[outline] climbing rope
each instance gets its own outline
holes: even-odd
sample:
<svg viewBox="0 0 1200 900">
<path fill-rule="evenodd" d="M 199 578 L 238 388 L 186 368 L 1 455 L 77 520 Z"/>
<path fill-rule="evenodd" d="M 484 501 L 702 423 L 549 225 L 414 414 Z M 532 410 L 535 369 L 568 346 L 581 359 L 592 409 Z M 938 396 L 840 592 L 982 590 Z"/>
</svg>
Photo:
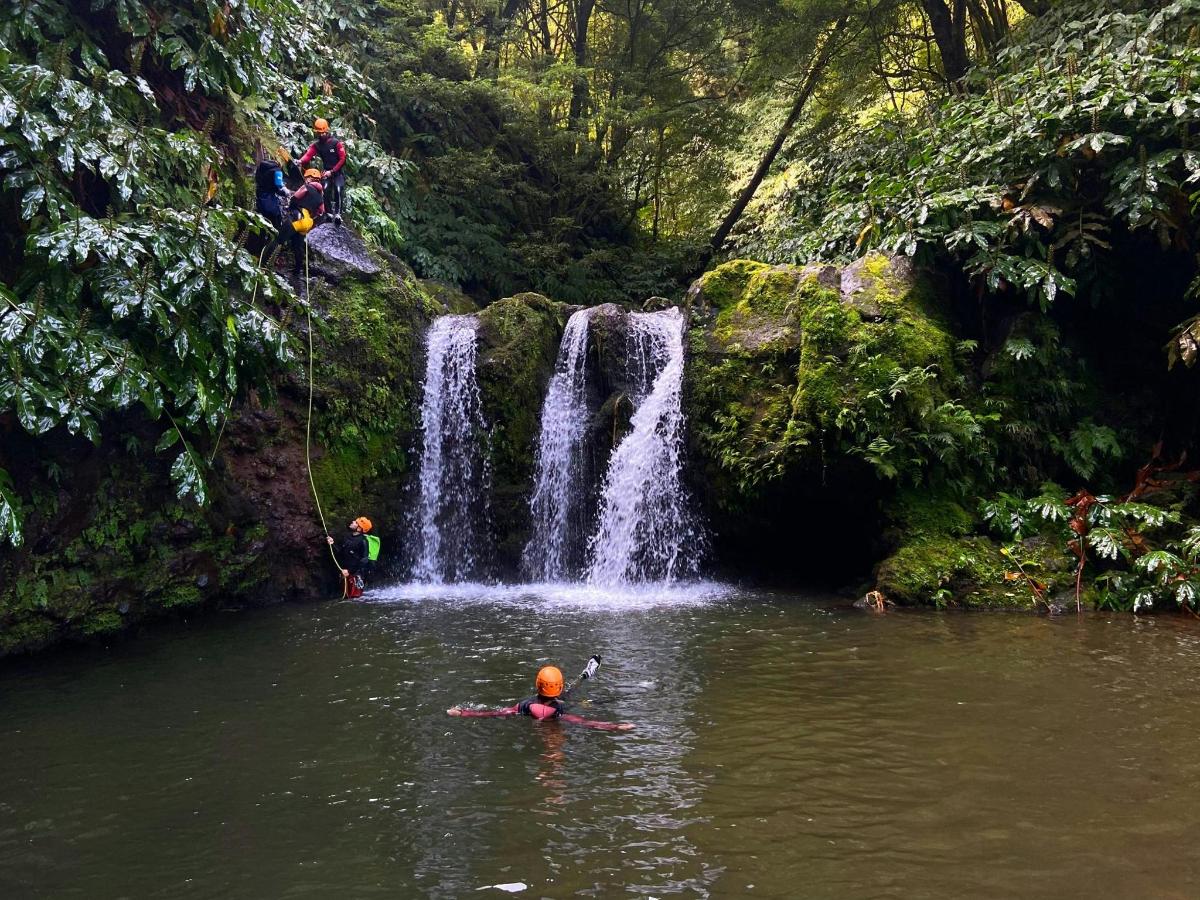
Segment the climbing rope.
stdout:
<svg viewBox="0 0 1200 900">
<path fill-rule="evenodd" d="M 324 533 L 327 537 L 330 533 L 326 523 L 312 471 L 311 458 L 311 430 L 313 415 L 314 377 L 314 353 L 310 293 L 309 257 L 307 240 L 305 236 L 304 247 L 305 258 L 304 301 L 307 316 L 308 336 L 308 382 L 309 382 L 305 448 L 306 456 L 306 467 L 312 493 Z M 343 588 L 342 599 L 346 599 L 348 592 L 347 578 L 343 573 L 343 568 L 337 558 L 332 544 L 327 544 L 333 562 L 342 578 Z"/>
</svg>

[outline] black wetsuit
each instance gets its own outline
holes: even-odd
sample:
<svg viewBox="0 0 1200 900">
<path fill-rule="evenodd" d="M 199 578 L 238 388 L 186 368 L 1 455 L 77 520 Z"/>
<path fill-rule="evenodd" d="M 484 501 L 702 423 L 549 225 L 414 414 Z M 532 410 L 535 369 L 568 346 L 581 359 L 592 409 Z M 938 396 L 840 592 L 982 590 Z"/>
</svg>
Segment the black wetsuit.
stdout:
<svg viewBox="0 0 1200 900">
<path fill-rule="evenodd" d="M 373 566 L 369 558 L 368 543 L 364 534 L 355 534 L 344 540 L 339 547 L 338 558 L 344 568 L 348 570 L 352 576 L 369 574 Z"/>
</svg>

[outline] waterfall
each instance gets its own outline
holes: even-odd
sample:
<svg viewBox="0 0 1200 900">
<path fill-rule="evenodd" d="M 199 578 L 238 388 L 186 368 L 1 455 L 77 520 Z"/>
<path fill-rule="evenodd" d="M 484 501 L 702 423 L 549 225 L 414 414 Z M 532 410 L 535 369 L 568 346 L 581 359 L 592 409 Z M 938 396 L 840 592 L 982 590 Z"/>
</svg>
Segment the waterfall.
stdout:
<svg viewBox="0 0 1200 900">
<path fill-rule="evenodd" d="M 588 423 L 586 361 L 590 309 L 575 312 L 566 324 L 555 368 L 542 409 L 541 428 L 535 460 L 535 485 L 530 504 L 532 527 L 531 537 L 522 555 L 522 565 L 527 576 L 537 581 L 561 582 L 580 572 L 583 560 L 587 468 L 585 439 Z"/>
<path fill-rule="evenodd" d="M 460 581 L 474 576 L 486 513 L 488 490 L 487 456 L 482 443 L 485 433 L 476 374 L 477 322 L 472 316 L 452 315 L 435 319 L 426 338 L 427 353 L 422 405 L 422 441 L 413 577 L 424 582 Z"/>
<path fill-rule="evenodd" d="M 596 586 L 655 580 L 670 580 L 694 572 L 701 537 L 689 511 L 690 502 L 681 478 L 684 422 L 681 404 L 684 361 L 683 335 L 684 321 L 678 308 L 661 312 L 632 314 L 630 318 L 628 362 L 632 383 L 642 396 L 633 398 L 636 406 L 629 432 L 613 452 L 603 484 L 598 525 L 589 543 L 588 582 Z"/>
</svg>

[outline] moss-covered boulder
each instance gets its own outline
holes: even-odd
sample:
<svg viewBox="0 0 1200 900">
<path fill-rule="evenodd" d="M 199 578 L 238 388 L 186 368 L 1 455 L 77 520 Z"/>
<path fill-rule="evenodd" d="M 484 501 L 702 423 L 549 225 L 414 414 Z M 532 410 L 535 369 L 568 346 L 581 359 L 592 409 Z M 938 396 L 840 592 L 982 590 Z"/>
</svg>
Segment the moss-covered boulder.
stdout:
<svg viewBox="0 0 1200 900">
<path fill-rule="evenodd" d="M 479 306 L 474 299 L 455 286 L 441 281 L 430 279 L 421 279 L 418 283 L 421 289 L 439 306 L 442 313 L 453 314 L 471 314 L 479 311 Z"/>
<path fill-rule="evenodd" d="M 492 303 L 478 314 L 479 330 L 478 377 L 482 409 L 489 429 L 492 529 L 497 571 L 507 577 L 515 576 L 529 532 L 529 499 L 534 473 L 534 460 L 540 427 L 541 408 L 554 367 L 565 323 L 572 308 L 537 294 L 524 293 Z"/>
<path fill-rule="evenodd" d="M 868 559 L 884 545 L 878 508 L 891 491 L 890 480 L 904 464 L 902 437 L 913 432 L 928 411 L 941 408 L 961 386 L 954 359 L 954 341 L 938 298 L 908 260 L 873 253 L 844 270 L 829 266 L 772 266 L 747 260 L 733 260 L 704 275 L 689 292 L 692 317 L 686 398 L 698 494 L 703 497 L 717 540 L 718 555 L 783 558 L 811 573 L 806 554 L 782 548 L 779 543 L 794 538 L 796 516 L 824 523 L 811 538 L 811 552 L 835 567 L 842 558 Z"/>
<path fill-rule="evenodd" d="M 919 533 L 910 537 L 878 565 L 875 578 L 876 588 L 887 600 L 904 605 L 926 605 L 989 609 L 1030 609 L 1049 606 L 1050 601 L 1073 582 L 1068 562 L 1060 547 L 1039 538 L 1027 540 L 1010 549 L 985 536 Z"/>
<path fill-rule="evenodd" d="M 902 605 L 999 609 L 1026 609 L 1049 605 L 1053 596 L 1072 584 L 1072 566 L 1062 545 L 1039 536 L 1007 546 L 982 533 L 978 516 L 947 488 L 933 490 L 908 488 L 898 491 L 887 503 L 891 552 L 876 566 L 874 586 L 888 601 Z"/>
</svg>

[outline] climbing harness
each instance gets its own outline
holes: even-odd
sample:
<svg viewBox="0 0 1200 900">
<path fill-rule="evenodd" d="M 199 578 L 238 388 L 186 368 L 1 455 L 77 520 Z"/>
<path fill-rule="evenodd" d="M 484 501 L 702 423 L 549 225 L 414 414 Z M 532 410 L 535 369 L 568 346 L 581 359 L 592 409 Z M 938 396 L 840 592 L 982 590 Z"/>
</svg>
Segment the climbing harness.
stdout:
<svg viewBox="0 0 1200 900">
<path fill-rule="evenodd" d="M 314 500 L 324 533 L 329 534 L 312 471 L 311 458 L 311 429 L 313 414 L 314 376 L 314 360 L 313 337 L 310 295 L 309 258 L 307 239 L 305 245 L 305 283 L 304 300 L 307 318 L 308 332 L 308 375 L 309 385 L 306 430 L 306 468 Z M 346 599 L 348 594 L 348 578 L 343 574 L 343 568 L 337 558 L 332 544 L 328 544 L 330 554 L 337 571 L 342 575 L 343 589 L 342 599 Z"/>
</svg>

